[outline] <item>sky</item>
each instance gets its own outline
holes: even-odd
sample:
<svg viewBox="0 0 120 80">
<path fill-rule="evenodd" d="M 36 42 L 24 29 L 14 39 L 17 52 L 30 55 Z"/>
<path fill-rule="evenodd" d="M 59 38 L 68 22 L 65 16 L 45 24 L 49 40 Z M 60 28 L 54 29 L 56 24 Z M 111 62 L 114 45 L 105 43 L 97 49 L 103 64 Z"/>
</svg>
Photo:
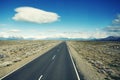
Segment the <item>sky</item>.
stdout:
<svg viewBox="0 0 120 80">
<path fill-rule="evenodd" d="M 27 38 L 43 39 L 46 38 L 103 38 L 109 36 L 120 36 L 120 0 L 0 0 L 0 37 L 8 37 L 13 36 Z"/>
</svg>

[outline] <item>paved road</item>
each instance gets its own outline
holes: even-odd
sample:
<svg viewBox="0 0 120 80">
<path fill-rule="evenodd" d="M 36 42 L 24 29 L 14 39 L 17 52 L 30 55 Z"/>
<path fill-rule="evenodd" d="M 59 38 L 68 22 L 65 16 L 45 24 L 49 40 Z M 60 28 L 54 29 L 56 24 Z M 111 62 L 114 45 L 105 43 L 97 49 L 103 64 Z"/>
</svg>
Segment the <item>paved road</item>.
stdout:
<svg viewBox="0 0 120 80">
<path fill-rule="evenodd" d="M 78 80 L 77 77 L 76 72 L 75 74 L 75 70 L 72 63 L 68 50 L 65 42 L 64 42 L 60 44 L 49 51 L 43 55 L 34 60 L 23 67 L 19 69 L 10 75 L 6 77 L 3 79 L 1 80 Z"/>
</svg>

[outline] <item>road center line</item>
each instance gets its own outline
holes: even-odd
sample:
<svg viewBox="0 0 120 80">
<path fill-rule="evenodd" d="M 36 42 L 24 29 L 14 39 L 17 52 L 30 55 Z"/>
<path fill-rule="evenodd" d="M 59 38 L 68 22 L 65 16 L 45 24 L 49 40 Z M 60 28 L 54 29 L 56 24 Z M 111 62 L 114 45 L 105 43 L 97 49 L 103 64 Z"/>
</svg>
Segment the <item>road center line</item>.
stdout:
<svg viewBox="0 0 120 80">
<path fill-rule="evenodd" d="M 41 75 L 38 80 L 41 80 L 43 76 L 44 75 Z"/>
<path fill-rule="evenodd" d="M 55 54 L 52 58 L 52 60 L 54 60 L 56 56 Z"/>
</svg>

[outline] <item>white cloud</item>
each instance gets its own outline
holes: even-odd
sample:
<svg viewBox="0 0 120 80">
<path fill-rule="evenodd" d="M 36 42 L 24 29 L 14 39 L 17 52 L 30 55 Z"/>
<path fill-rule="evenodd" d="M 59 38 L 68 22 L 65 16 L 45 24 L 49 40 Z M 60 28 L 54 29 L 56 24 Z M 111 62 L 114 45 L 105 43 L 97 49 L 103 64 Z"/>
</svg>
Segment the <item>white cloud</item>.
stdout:
<svg viewBox="0 0 120 80">
<path fill-rule="evenodd" d="M 33 37 L 42 38 L 85 38 L 83 39 L 92 38 L 103 38 L 107 37 L 107 33 L 106 32 L 98 31 L 98 30 L 94 32 L 61 32 L 54 34 L 56 33 L 51 33 L 49 34 L 47 33 L 36 36 Z"/>
<path fill-rule="evenodd" d="M 75 33 L 67 34 L 68 38 L 85 38 L 83 39 L 92 38 L 103 38 L 107 36 L 106 32 L 98 31 L 98 30 L 94 32 L 81 32 Z"/>
<path fill-rule="evenodd" d="M 107 36 L 108 35 L 104 32 L 99 32 L 97 31 L 93 33 L 91 32 L 87 33 L 89 32 L 64 32 L 53 34 L 46 35 L 46 37 L 51 38 L 85 38 L 83 39 L 92 38 L 103 38 Z M 45 35 L 45 34 L 44 33 L 44 35 Z"/>
<path fill-rule="evenodd" d="M 14 36 L 19 37 L 23 34 L 20 34 L 21 30 L 16 29 L 13 29 L 9 30 L 4 30 L 0 32 L 0 37 L 9 38 L 7 37 Z"/>
<path fill-rule="evenodd" d="M 15 29 L 11 29 L 13 30 L 9 30 L 9 32 L 16 33 L 21 32 L 21 30 Z"/>
<path fill-rule="evenodd" d="M 113 24 L 120 24 L 120 14 L 118 14 L 116 19 L 113 20 Z"/>
<path fill-rule="evenodd" d="M 102 30 L 106 31 L 107 35 L 112 36 L 120 36 L 120 14 L 118 14 L 116 18 L 117 19 L 114 19 L 111 25 L 107 27 L 106 27 Z"/>
<path fill-rule="evenodd" d="M 12 19 L 16 20 L 17 21 L 23 21 L 37 23 L 41 23 L 39 24 L 46 23 L 50 23 L 54 22 L 58 20 L 60 16 L 57 14 L 53 12 L 50 12 L 46 11 L 31 7 L 18 7 L 20 8 L 16 8 L 15 11 L 17 12 Z"/>
<path fill-rule="evenodd" d="M 106 30 L 108 32 L 120 32 L 120 26 L 109 26 L 103 29 Z"/>
<path fill-rule="evenodd" d="M 105 32 L 101 31 L 97 31 L 92 34 L 91 35 L 92 38 L 104 38 L 108 36 L 109 35 Z"/>
<path fill-rule="evenodd" d="M 0 37 L 4 37 L 5 38 L 9 37 L 9 34 L 6 32 L 0 32 Z"/>
<path fill-rule="evenodd" d="M 28 33 L 27 31 L 26 33 L 23 29 L 21 33 L 21 30 L 13 29 L 12 29 L 11 30 L 7 30 L 7 31 L 0 32 L 0 37 L 7 37 L 14 36 L 26 38 L 42 39 L 49 38 L 85 38 L 83 39 L 92 38 L 103 38 L 107 36 L 106 32 L 103 32 L 99 30 L 97 30 L 94 32 L 74 32 L 76 31 L 72 32 L 38 32 L 34 33 L 32 31 L 29 32 L 29 33 L 33 33 L 33 34 L 28 34 Z"/>
<path fill-rule="evenodd" d="M 69 33 L 65 33 L 65 36 L 68 38 L 85 38 L 83 39 L 88 38 L 90 37 L 90 34 L 86 32 L 67 32 Z"/>
</svg>

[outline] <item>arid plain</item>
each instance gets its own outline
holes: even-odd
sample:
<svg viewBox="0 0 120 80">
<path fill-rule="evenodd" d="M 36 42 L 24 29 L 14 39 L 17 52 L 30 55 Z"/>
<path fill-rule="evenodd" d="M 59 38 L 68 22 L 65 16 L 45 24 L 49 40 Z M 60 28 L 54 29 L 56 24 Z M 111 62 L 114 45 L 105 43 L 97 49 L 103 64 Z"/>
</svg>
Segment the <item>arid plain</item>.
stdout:
<svg viewBox="0 0 120 80">
<path fill-rule="evenodd" d="M 84 75 L 87 80 L 120 80 L 120 42 L 104 41 L 69 41 L 68 44 L 72 51 L 73 57 L 77 65 L 79 71 Z"/>
<path fill-rule="evenodd" d="M 120 42 L 104 41 L 105 42 L 99 41 L 66 41 L 68 48 L 69 49 L 71 53 L 77 68 L 79 73 L 83 76 L 85 80 L 119 80 L 120 78 Z M 14 40 L 12 41 L 0 41 L 0 77 L 2 77 L 15 70 L 21 67 L 27 63 L 31 61 L 39 56 L 43 54 L 57 45 L 63 41 L 59 41 L 37 40 Z"/>
<path fill-rule="evenodd" d="M 0 77 L 2 77 L 10 73 L 10 72 L 14 71 L 19 68 L 26 64 L 34 59 L 38 57 L 44 53 L 51 49 L 55 46 L 61 42 L 62 41 L 50 41 L 34 40 L 15 40 L 11 41 L 0 41 Z"/>
</svg>

